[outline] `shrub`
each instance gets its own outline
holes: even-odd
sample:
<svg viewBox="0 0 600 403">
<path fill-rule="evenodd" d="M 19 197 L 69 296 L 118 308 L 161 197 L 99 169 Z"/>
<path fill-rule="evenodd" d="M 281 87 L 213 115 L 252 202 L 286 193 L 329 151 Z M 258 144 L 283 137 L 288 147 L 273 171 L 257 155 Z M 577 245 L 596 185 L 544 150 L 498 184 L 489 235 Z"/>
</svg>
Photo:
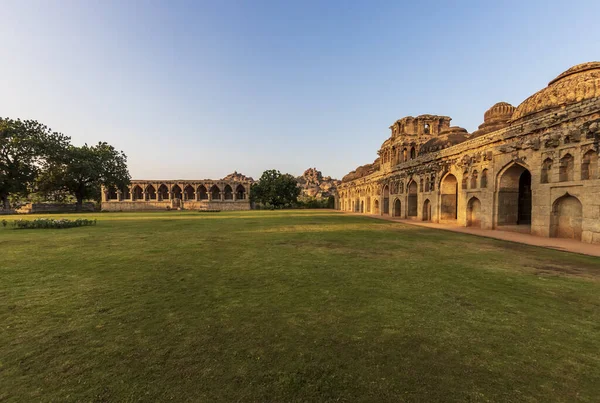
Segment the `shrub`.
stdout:
<svg viewBox="0 0 600 403">
<path fill-rule="evenodd" d="M 14 220 L 11 225 L 15 229 L 57 229 L 78 227 L 96 225 L 96 220 L 84 219 L 68 220 L 70 219 L 58 219 L 41 218 L 33 220 Z"/>
</svg>

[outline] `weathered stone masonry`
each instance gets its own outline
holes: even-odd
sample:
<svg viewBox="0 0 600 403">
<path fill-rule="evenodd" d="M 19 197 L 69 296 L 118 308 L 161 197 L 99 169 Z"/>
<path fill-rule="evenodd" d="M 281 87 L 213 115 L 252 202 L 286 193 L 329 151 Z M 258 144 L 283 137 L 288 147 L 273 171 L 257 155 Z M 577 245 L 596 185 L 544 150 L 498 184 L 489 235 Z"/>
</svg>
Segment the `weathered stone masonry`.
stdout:
<svg viewBox="0 0 600 403">
<path fill-rule="evenodd" d="M 590 243 L 600 243 L 600 174 L 598 165 L 600 145 L 600 61 L 573 66 L 550 82 L 548 86 L 530 97 L 516 108 L 505 102 L 498 103 L 485 112 L 483 124 L 471 134 L 459 127 L 450 127 L 450 118 L 445 116 L 425 115 L 400 119 L 391 126 L 391 136 L 382 145 L 374 163 L 362 166 L 345 176 L 338 190 L 338 206 L 341 210 L 394 216 L 418 220 L 452 223 L 457 225 L 528 232 L 538 236 L 571 238 Z"/>
<path fill-rule="evenodd" d="M 251 180 L 238 181 L 224 180 L 179 180 L 169 181 L 147 180 L 133 180 L 129 186 L 124 189 L 102 188 L 102 211 L 162 210 L 173 209 L 208 210 L 250 210 L 249 194 L 252 182 Z"/>
</svg>

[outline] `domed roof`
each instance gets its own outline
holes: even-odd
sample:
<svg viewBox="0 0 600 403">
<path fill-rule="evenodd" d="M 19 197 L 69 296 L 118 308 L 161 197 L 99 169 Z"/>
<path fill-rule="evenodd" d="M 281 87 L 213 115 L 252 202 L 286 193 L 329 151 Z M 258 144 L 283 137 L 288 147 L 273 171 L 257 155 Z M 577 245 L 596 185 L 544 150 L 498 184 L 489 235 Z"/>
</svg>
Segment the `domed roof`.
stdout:
<svg viewBox="0 0 600 403">
<path fill-rule="evenodd" d="M 424 153 L 437 151 L 460 143 L 468 139 L 468 133 L 466 129 L 456 126 L 452 126 L 441 133 L 437 136 L 432 138 L 426 142 L 421 146 L 419 150 L 419 154 L 424 154 Z"/>
<path fill-rule="evenodd" d="M 589 62 L 574 66 L 564 72 L 548 83 L 548 86 L 529 97 L 517 108 L 512 117 L 512 122 L 538 113 L 551 110 L 560 107 L 572 104 L 596 97 L 600 97 L 600 62 Z"/>
<path fill-rule="evenodd" d="M 498 102 L 490 108 L 484 113 L 484 123 L 489 123 L 493 121 L 498 121 L 509 120 L 512 116 L 516 108 L 510 104 L 506 102 Z"/>
<path fill-rule="evenodd" d="M 490 108 L 484 113 L 484 121 L 478 128 L 478 130 L 472 133 L 471 137 L 476 137 L 507 127 L 516 109 L 514 106 L 506 102 L 498 102 Z"/>
</svg>

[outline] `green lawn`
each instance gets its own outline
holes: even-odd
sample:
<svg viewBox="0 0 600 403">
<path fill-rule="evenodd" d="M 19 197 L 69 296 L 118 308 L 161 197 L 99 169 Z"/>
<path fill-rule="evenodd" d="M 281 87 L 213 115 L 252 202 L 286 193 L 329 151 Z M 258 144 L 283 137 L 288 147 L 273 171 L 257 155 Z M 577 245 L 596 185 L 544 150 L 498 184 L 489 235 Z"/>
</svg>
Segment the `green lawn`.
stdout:
<svg viewBox="0 0 600 403">
<path fill-rule="evenodd" d="M 372 402 L 426 401 L 598 402 L 600 394 L 600 259 L 511 243 L 325 211 L 205 213 L 190 212 L 85 214 L 85 218 L 98 218 L 98 226 L 56 230 L 0 230 L 0 401 L 167 401 L 241 402 L 326 401 Z"/>
</svg>

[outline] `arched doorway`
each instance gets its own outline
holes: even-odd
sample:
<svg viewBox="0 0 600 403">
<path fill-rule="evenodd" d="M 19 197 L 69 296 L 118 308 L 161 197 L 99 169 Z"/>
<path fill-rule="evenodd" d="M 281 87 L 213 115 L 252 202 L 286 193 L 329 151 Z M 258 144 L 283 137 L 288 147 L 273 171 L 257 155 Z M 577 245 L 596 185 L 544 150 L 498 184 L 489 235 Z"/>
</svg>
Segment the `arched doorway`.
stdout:
<svg viewBox="0 0 600 403">
<path fill-rule="evenodd" d="M 375 199 L 374 202 L 374 212 L 375 214 L 379 214 L 380 212 L 379 200 Z"/>
<path fill-rule="evenodd" d="M 473 196 L 469 201 L 467 205 L 467 226 L 472 227 L 481 227 L 481 203 L 479 199 Z"/>
<path fill-rule="evenodd" d="M 526 168 L 518 164 L 514 164 L 501 174 L 499 182 L 497 222 L 499 226 L 506 225 L 517 225 L 530 226 L 531 222 L 532 197 L 531 190 L 531 174 Z"/>
<path fill-rule="evenodd" d="M 389 196 L 390 192 L 389 187 L 388 185 L 385 185 L 383 189 L 383 214 L 388 214 L 389 216 Z"/>
<path fill-rule="evenodd" d="M 233 200 L 233 191 L 230 185 L 226 185 L 224 189 L 224 199 L 227 200 Z"/>
<path fill-rule="evenodd" d="M 174 185 L 172 189 L 173 198 L 176 199 L 181 199 L 182 197 L 182 192 L 181 188 L 177 185 Z"/>
<path fill-rule="evenodd" d="M 441 202 L 440 211 L 440 220 L 457 220 L 458 194 L 458 185 L 457 178 L 453 174 L 449 174 L 443 178 L 440 187 Z"/>
<path fill-rule="evenodd" d="M 154 186 L 150 185 L 149 184 L 146 188 L 146 192 L 149 200 L 156 200 L 157 198 L 157 194 L 155 189 Z"/>
<path fill-rule="evenodd" d="M 415 181 L 411 181 L 407 188 L 408 192 L 408 196 L 407 215 L 409 217 L 415 217 L 418 215 L 417 196 L 418 189 L 417 188 L 417 184 Z"/>
<path fill-rule="evenodd" d="M 397 217 L 400 217 L 401 215 L 401 203 L 399 199 L 396 199 L 394 203 L 393 215 Z"/>
<path fill-rule="evenodd" d="M 556 200 L 552 209 L 551 226 L 550 237 L 565 238 L 581 240 L 582 232 L 582 204 L 576 197 L 572 196 L 567 193 L 567 194 Z"/>
<path fill-rule="evenodd" d="M 198 188 L 199 199 L 202 200 L 208 200 L 208 192 L 205 186 L 204 185 L 200 185 Z"/>
<path fill-rule="evenodd" d="M 366 212 L 369 213 L 371 212 L 371 197 L 369 197 L 371 196 L 367 197 L 366 202 Z"/>
<path fill-rule="evenodd" d="M 221 200 L 221 192 L 219 187 L 216 184 L 212 186 L 210 190 L 211 198 L 214 202 L 215 201 Z"/>
<path fill-rule="evenodd" d="M 184 189 L 184 199 L 187 200 L 195 200 L 195 194 L 194 187 L 190 185 L 186 185 Z"/>
<path fill-rule="evenodd" d="M 142 189 L 139 185 L 135 185 L 132 191 L 133 199 L 134 200 L 145 200 L 144 193 Z"/>
<path fill-rule="evenodd" d="M 422 218 L 423 221 L 430 221 L 431 219 L 431 204 L 429 200 L 428 199 L 426 199 L 423 205 Z"/>
<path fill-rule="evenodd" d="M 364 201 L 361 201 L 360 204 L 360 213 L 364 213 Z"/>
<path fill-rule="evenodd" d="M 161 184 L 158 189 L 158 196 L 159 200 L 169 200 L 169 191 L 168 187 L 164 184 Z"/>
</svg>

